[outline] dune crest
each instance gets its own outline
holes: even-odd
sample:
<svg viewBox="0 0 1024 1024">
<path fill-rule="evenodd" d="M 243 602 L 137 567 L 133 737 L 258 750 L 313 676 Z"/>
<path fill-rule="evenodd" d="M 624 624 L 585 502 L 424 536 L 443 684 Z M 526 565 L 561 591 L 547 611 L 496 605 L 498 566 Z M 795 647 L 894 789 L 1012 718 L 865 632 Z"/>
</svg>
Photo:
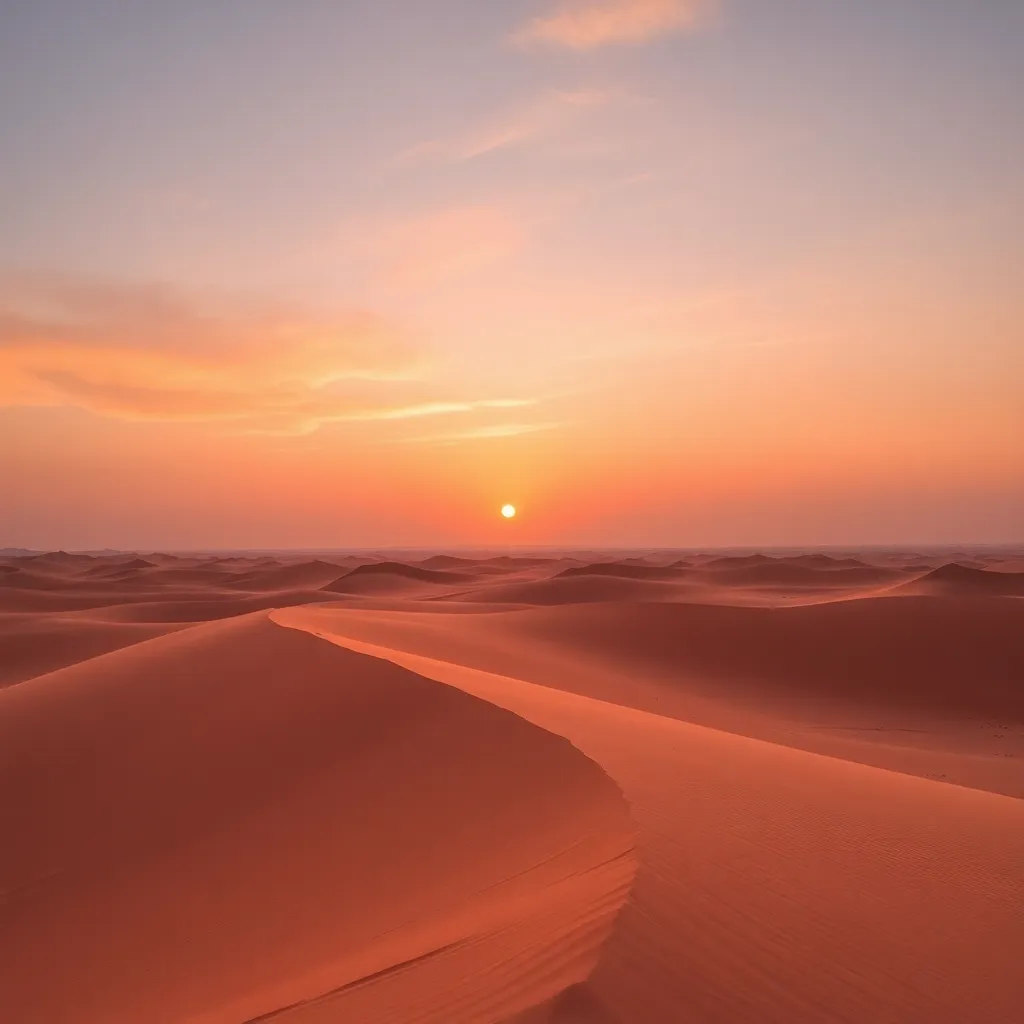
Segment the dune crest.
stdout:
<svg viewBox="0 0 1024 1024">
<path fill-rule="evenodd" d="M 675 580 L 681 578 L 685 570 L 682 566 L 656 566 L 632 563 L 627 561 L 593 563 L 581 566 L 571 566 L 558 573 L 554 578 L 569 578 L 581 576 L 603 576 L 642 580 Z"/>
<path fill-rule="evenodd" d="M 951 562 L 931 570 L 917 579 L 903 583 L 898 588 L 901 592 L 929 595 L 943 595 L 952 594 L 1024 597 L 1024 572 L 998 571 L 968 566 L 955 562 Z"/>
<path fill-rule="evenodd" d="M 1015 1022 L 1024 994 L 1016 951 L 1024 946 L 1024 700 L 1024 602 L 1014 595 L 1017 550 L 953 553 L 732 554 L 596 551 L 433 556 L 423 551 L 225 555 L 116 552 L 4 556 L 0 578 L 0 805 L 15 812 L 0 853 L 0 1003 L 14 1021 L 86 1024 L 338 1024 L 668 1024 L 685 1020 L 756 1024 Z"/>
<path fill-rule="evenodd" d="M 632 830 L 622 795 L 604 773 L 565 741 L 483 701 L 257 615 L 190 628 L 45 675 L 0 692 L 0 804 L 45 806 L 48 814 L 27 819 L 0 850 L 4 1001 L 11 1019 L 112 1024 L 187 1020 L 208 1024 L 261 1020 L 468 1022 L 510 1016 L 586 978 L 633 879 Z"/>
<path fill-rule="evenodd" d="M 1012 1021 L 1020 1006 L 1018 950 L 1024 937 L 1024 891 L 1019 870 L 1024 847 L 1024 801 L 898 774 L 710 729 L 444 660 L 351 640 L 343 634 L 350 615 L 341 610 L 296 608 L 280 614 L 283 620 L 333 637 L 336 643 L 393 661 L 497 704 L 567 738 L 602 765 L 623 788 L 637 823 L 640 866 L 632 898 L 617 923 L 597 967 L 583 986 L 526 1022 L 712 1020 L 782 1024 L 798 1021 Z"/>
<path fill-rule="evenodd" d="M 422 568 L 399 562 L 381 561 L 357 566 L 321 588 L 327 593 L 358 594 L 393 591 L 405 588 L 412 584 L 438 584 L 447 585 L 467 583 L 477 579 L 472 575 L 437 569 Z"/>
</svg>

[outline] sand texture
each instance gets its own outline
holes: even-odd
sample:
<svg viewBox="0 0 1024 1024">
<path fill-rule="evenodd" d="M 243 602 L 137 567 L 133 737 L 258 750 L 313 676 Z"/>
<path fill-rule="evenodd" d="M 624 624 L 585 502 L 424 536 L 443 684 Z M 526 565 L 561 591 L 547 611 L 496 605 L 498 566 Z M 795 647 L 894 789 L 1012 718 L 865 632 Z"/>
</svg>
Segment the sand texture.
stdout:
<svg viewBox="0 0 1024 1024">
<path fill-rule="evenodd" d="M 213 556 L 140 551 L 104 556 L 59 552 L 0 558 L 0 1007 L 18 1024 L 246 1024 L 254 1021 L 479 1024 L 848 1022 L 852 1024 L 1018 1024 L 1024 1004 L 1024 594 L 1020 552 L 550 553 L 331 553 Z"/>
</svg>

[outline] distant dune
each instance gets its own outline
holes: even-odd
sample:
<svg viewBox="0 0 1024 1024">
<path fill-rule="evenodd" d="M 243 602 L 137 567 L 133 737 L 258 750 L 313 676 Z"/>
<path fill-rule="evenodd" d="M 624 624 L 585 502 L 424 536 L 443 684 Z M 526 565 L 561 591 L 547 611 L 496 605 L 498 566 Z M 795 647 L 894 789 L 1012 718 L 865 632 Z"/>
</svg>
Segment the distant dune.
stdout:
<svg viewBox="0 0 1024 1024">
<path fill-rule="evenodd" d="M 709 569 L 739 569 L 774 564 L 776 559 L 760 553 L 751 555 L 739 556 L 729 556 L 712 558 L 703 562 L 700 568 Z"/>
<path fill-rule="evenodd" d="M 143 558 L 132 558 L 127 560 L 105 561 L 92 565 L 82 573 L 82 577 L 94 577 L 109 576 L 126 571 L 146 569 L 156 567 L 157 563 Z"/>
<path fill-rule="evenodd" d="M 235 574 L 228 583 L 230 587 L 241 589 L 271 591 L 309 588 L 316 589 L 338 578 L 340 565 L 322 560 L 310 560 L 293 564 L 283 565 L 276 563 L 269 567 L 259 567 L 246 572 Z"/>
<path fill-rule="evenodd" d="M 930 571 L 919 578 L 905 583 L 897 589 L 907 592 L 922 594 L 968 594 L 1019 597 L 1024 597 L 1024 572 L 1001 572 L 975 568 L 956 563 L 949 563 Z"/>
<path fill-rule="evenodd" d="M 670 584 L 655 580 L 625 578 L 618 576 L 599 574 L 582 574 L 568 577 L 561 575 L 549 579 L 514 582 L 496 582 L 485 589 L 457 595 L 457 599 L 472 602 L 535 605 L 550 605 L 628 600 L 643 601 L 671 600 L 678 595 Z"/>
<path fill-rule="evenodd" d="M 676 566 L 655 566 L 631 562 L 615 561 L 617 562 L 597 563 L 579 566 L 572 566 L 561 571 L 555 578 L 567 578 L 577 576 L 603 576 L 643 580 L 676 580 L 682 578 L 684 569 Z"/>
<path fill-rule="evenodd" d="M 859 559 L 851 558 L 838 558 L 820 553 L 779 557 L 776 561 L 817 569 L 858 569 L 867 567 L 867 563 Z"/>
<path fill-rule="evenodd" d="M 421 568 L 398 562 L 385 561 L 358 566 L 321 588 L 327 592 L 360 594 L 404 587 L 410 582 L 425 584 L 436 584 L 449 585 L 469 582 L 476 578 L 468 574 Z"/>
<path fill-rule="evenodd" d="M 714 576 L 711 582 L 717 585 L 744 586 L 805 587 L 820 587 L 825 588 L 863 586 L 893 581 L 899 578 L 898 570 L 863 565 L 848 567 L 823 567 L 803 564 L 795 561 L 770 561 L 740 566 L 718 567 L 708 572 Z"/>
<path fill-rule="evenodd" d="M 58 572 L 48 571 L 33 564 L 28 566 L 22 565 L 11 565 L 6 567 L 7 571 L 0 578 L 0 586 L 12 588 L 21 588 L 34 590 L 55 591 L 64 591 L 74 587 L 73 577 Z"/>
<path fill-rule="evenodd" d="M 557 565 L 566 560 L 555 557 L 535 556 L 516 556 L 500 555 L 486 559 L 487 563 L 495 567 L 513 569 L 531 569 Z"/>
<path fill-rule="evenodd" d="M 472 568 L 480 565 L 486 560 L 449 555 L 439 554 L 425 558 L 419 563 L 420 567 L 428 569 L 447 569 Z"/>
</svg>

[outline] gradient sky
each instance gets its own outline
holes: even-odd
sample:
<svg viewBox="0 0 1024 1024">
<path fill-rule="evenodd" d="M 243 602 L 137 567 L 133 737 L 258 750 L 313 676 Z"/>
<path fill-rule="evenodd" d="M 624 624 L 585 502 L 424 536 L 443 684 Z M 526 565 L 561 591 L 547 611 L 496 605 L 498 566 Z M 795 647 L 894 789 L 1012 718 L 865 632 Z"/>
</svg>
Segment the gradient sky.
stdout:
<svg viewBox="0 0 1024 1024">
<path fill-rule="evenodd" d="M 1024 5 L 1016 0 L 487 0 L 0 0 L 0 546 L 185 548 L 544 544 L 643 546 L 922 544 L 1024 540 Z M 506 500 L 521 508 L 513 523 L 497 515 Z"/>
</svg>

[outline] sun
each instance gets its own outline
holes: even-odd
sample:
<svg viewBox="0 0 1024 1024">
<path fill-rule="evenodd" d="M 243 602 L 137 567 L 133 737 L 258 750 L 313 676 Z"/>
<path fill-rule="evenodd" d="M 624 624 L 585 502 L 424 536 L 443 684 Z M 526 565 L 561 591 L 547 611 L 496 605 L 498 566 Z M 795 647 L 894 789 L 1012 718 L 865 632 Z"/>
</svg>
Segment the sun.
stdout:
<svg viewBox="0 0 1024 1024">
<path fill-rule="evenodd" d="M 516 513 L 516 507 L 510 504 L 505 504 L 501 509 L 501 515 L 508 519 L 515 517 Z"/>
</svg>

